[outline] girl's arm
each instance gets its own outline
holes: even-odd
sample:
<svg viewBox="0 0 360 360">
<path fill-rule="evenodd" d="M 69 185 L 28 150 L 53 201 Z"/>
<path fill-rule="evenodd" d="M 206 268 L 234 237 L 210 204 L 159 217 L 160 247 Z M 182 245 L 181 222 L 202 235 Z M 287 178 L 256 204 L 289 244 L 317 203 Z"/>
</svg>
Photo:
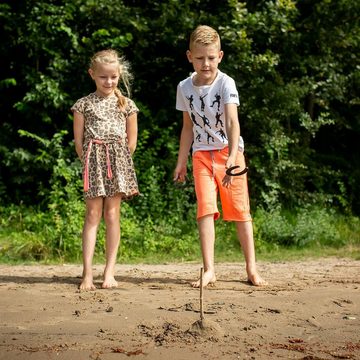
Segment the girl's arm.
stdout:
<svg viewBox="0 0 360 360">
<path fill-rule="evenodd" d="M 131 154 L 132 156 L 135 151 L 137 143 L 138 130 L 137 113 L 138 112 L 133 112 L 127 119 L 126 126 L 126 130 L 128 142 L 128 146 Z"/>
<path fill-rule="evenodd" d="M 74 111 L 73 116 L 74 116 L 73 129 L 74 135 L 75 149 L 77 154 L 80 159 L 82 159 L 82 149 L 84 137 L 84 124 L 85 122 L 83 114 L 82 114 L 78 112 Z"/>
<path fill-rule="evenodd" d="M 191 146 L 193 142 L 193 123 L 189 116 L 188 112 L 183 112 L 183 125 L 180 138 L 180 146 L 178 156 L 177 165 L 174 172 L 174 181 L 179 181 L 184 182 L 187 172 L 187 162 Z"/>
<path fill-rule="evenodd" d="M 229 157 L 226 163 L 226 168 L 228 168 L 235 165 L 235 162 L 238 150 L 239 144 L 240 131 L 240 127 L 238 119 L 237 104 L 225 104 L 225 125 L 228 138 L 229 153 Z"/>
</svg>

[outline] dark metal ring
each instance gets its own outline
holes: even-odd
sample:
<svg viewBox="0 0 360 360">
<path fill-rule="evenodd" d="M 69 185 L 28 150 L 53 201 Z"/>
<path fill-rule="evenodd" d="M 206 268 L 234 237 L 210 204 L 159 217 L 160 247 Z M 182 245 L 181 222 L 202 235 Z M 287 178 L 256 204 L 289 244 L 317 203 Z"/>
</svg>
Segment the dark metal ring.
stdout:
<svg viewBox="0 0 360 360">
<path fill-rule="evenodd" d="M 248 169 L 248 167 L 246 167 L 242 170 L 239 172 L 234 172 L 232 171 L 241 167 L 239 166 L 233 166 L 227 169 L 226 170 L 226 174 L 229 176 L 239 176 L 244 174 L 247 173 Z"/>
</svg>

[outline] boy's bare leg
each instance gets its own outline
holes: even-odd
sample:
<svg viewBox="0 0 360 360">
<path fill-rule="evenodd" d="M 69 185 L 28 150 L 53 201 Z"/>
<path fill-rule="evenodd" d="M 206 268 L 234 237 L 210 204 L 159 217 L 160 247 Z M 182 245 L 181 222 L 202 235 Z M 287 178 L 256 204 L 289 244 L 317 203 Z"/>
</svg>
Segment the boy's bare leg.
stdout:
<svg viewBox="0 0 360 360">
<path fill-rule="evenodd" d="M 256 267 L 255 250 L 253 235 L 253 227 L 251 221 L 247 221 L 243 222 L 236 222 L 237 233 L 244 255 L 246 264 L 246 268 L 248 280 L 252 285 L 257 286 L 263 286 L 268 284 L 265 280 L 264 281 L 257 271 Z"/>
<path fill-rule="evenodd" d="M 117 254 L 120 242 L 120 209 L 121 199 L 120 195 L 112 197 L 105 198 L 104 207 L 104 218 L 106 225 L 106 264 L 104 272 L 104 280 L 101 288 L 113 288 L 118 286 L 118 283 L 115 279 L 115 267 L 117 258 Z"/>
<path fill-rule="evenodd" d="M 79 290 L 95 290 L 96 288 L 93 282 L 92 263 L 95 248 L 96 238 L 98 226 L 101 220 L 102 212 L 103 200 L 99 197 L 100 198 L 88 199 L 86 201 L 86 211 L 85 220 L 84 224 L 82 237 L 83 267 L 83 275 L 81 284 L 79 286 Z"/>
<path fill-rule="evenodd" d="M 198 219 L 198 225 L 200 240 L 202 254 L 203 260 L 204 271 L 203 276 L 203 286 L 215 283 L 216 279 L 214 265 L 214 249 L 215 239 L 214 218 L 213 214 L 204 216 Z M 200 287 L 200 279 L 191 284 L 192 286 L 197 288 Z"/>
</svg>

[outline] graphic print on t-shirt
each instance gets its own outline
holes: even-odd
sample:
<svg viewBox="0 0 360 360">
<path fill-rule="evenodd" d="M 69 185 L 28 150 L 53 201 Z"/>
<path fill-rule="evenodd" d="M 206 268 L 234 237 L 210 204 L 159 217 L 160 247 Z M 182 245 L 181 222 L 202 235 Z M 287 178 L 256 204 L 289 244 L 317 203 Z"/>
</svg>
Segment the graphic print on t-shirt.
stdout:
<svg viewBox="0 0 360 360">
<path fill-rule="evenodd" d="M 205 114 L 203 115 L 199 115 L 201 114 L 197 113 L 198 115 L 203 121 L 204 129 L 207 125 L 211 130 L 210 122 L 208 118 L 207 118 Z"/>
<path fill-rule="evenodd" d="M 208 145 L 210 142 L 208 141 L 212 140 L 212 142 L 215 142 L 215 140 L 213 136 L 207 131 L 205 129 L 205 132 L 207 136 L 207 141 Z"/>
<path fill-rule="evenodd" d="M 195 129 L 196 133 L 196 138 L 195 136 L 196 140 L 196 141 L 200 142 L 201 140 L 201 134 L 196 130 Z"/>
<path fill-rule="evenodd" d="M 226 141 L 227 139 L 225 132 L 224 133 L 223 129 L 221 129 L 215 133 L 219 134 L 223 142 L 225 143 L 225 139 Z"/>
<path fill-rule="evenodd" d="M 219 70 L 216 78 L 211 85 L 195 86 L 193 79 L 196 74 L 195 72 L 178 84 L 176 102 L 176 109 L 185 112 L 187 112 L 193 125 L 193 152 L 201 150 L 223 149 L 228 143 L 228 136 L 226 130 L 225 108 L 226 104 L 234 104 L 239 105 L 239 100 L 235 82 L 232 78 L 223 73 Z M 243 150 L 243 141 L 240 136 L 239 148 Z"/>
<path fill-rule="evenodd" d="M 215 101 L 214 99 L 211 106 L 210 104 L 210 107 L 214 107 L 214 106 L 217 102 L 218 107 L 217 111 L 221 110 L 220 109 L 220 105 L 221 97 L 219 93 L 216 93 L 215 97 Z"/>
<path fill-rule="evenodd" d="M 199 97 L 199 99 L 201 103 L 201 111 L 204 111 L 205 107 L 205 105 L 204 98 L 209 94 L 205 94 L 205 95 Z"/>
<path fill-rule="evenodd" d="M 190 97 L 186 97 L 189 101 L 189 106 L 190 110 L 193 110 L 194 109 L 193 104 L 193 102 L 194 98 L 192 94 Z"/>
<path fill-rule="evenodd" d="M 195 113 L 194 115 L 191 111 L 191 118 L 194 124 L 199 127 L 201 128 L 201 125 L 197 123 Z"/>
<path fill-rule="evenodd" d="M 220 111 L 220 105 L 221 97 L 219 93 L 217 92 L 208 104 L 208 108 L 212 108 L 217 105 L 217 111 L 214 115 L 216 122 L 212 124 L 210 118 L 205 113 L 206 104 L 204 99 L 208 96 L 208 93 L 203 94 L 197 96 L 191 93 L 185 96 L 189 103 L 190 117 L 195 127 L 195 134 L 194 132 L 196 142 L 201 143 L 206 140 L 206 144 L 215 143 L 214 133 L 219 135 L 218 139 L 222 141 L 222 143 L 226 144 L 227 137 L 224 128 L 224 122 L 222 118 L 224 113 Z M 216 127 L 219 131 L 212 130 L 212 125 Z M 196 104 L 195 99 L 199 99 L 199 103 Z M 199 106 L 201 111 L 199 112 L 194 109 L 199 109 Z M 201 123 L 198 119 L 202 119 Z M 200 128 L 198 132 L 197 127 Z M 201 137 L 203 133 L 205 136 Z M 212 109 L 211 112 L 215 112 Z"/>
<path fill-rule="evenodd" d="M 220 124 L 221 129 L 223 127 L 223 123 L 221 119 L 221 117 L 223 114 L 222 112 L 221 115 L 218 111 L 215 116 L 216 118 L 216 122 L 215 126 L 217 129 L 219 122 Z"/>
</svg>

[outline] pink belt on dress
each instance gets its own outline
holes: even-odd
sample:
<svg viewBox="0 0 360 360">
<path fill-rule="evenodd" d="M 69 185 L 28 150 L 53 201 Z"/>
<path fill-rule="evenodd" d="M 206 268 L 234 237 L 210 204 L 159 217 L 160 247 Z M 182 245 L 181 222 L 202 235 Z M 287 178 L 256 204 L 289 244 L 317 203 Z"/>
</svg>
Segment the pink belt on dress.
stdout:
<svg viewBox="0 0 360 360">
<path fill-rule="evenodd" d="M 86 153 L 85 161 L 84 176 L 84 191 L 86 192 L 88 191 L 90 187 L 89 176 L 89 160 L 90 154 L 92 147 L 93 144 L 103 145 L 105 146 L 106 154 L 107 174 L 107 176 L 110 180 L 112 177 L 112 171 L 110 162 L 109 149 L 108 143 L 104 141 L 96 139 L 91 139 L 89 142 Z"/>
</svg>

